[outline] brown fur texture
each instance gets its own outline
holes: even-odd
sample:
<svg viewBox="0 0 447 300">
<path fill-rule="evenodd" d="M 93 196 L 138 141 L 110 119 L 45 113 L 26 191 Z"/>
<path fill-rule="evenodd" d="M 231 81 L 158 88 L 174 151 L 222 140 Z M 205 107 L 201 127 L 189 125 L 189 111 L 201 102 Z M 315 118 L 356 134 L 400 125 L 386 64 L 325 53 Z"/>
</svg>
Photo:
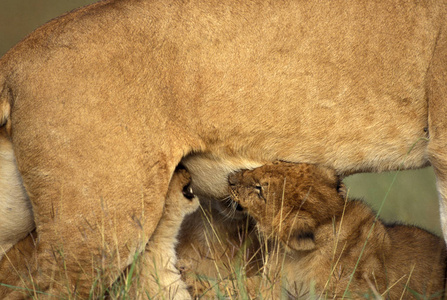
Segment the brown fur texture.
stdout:
<svg viewBox="0 0 447 300">
<path fill-rule="evenodd" d="M 84 297 L 97 276 L 114 280 L 138 252 L 142 252 L 160 220 L 170 180 L 176 166 L 182 159 L 191 173 L 196 194 L 218 199 L 226 196 L 226 175 L 238 169 L 258 166 L 277 159 L 322 164 L 344 173 L 416 168 L 432 164 L 437 176 L 441 202 L 444 233 L 447 227 L 447 214 L 443 204 L 447 196 L 447 145 L 446 100 L 447 64 L 446 1 L 407 1 L 401 0 L 336 2 L 332 1 L 206 0 L 106 0 L 69 13 L 42 26 L 8 52 L 0 61 L 0 117 L 10 129 L 18 166 L 33 208 L 39 244 L 36 250 L 40 271 L 32 271 L 35 282 L 50 294 L 63 294 L 68 291 L 47 287 L 47 276 L 68 277 L 70 291 Z M 23 286 L 23 282 L 16 278 L 16 285 Z"/>
<path fill-rule="evenodd" d="M 340 180 L 332 169 L 306 164 L 296 164 L 277 162 L 252 170 L 243 171 L 230 175 L 229 181 L 234 200 L 238 201 L 257 222 L 257 227 L 263 237 L 271 243 L 279 241 L 278 260 L 272 259 L 265 267 L 270 280 L 280 285 L 283 276 L 284 287 L 291 296 L 300 298 L 305 297 L 322 296 L 330 299 L 345 296 L 357 298 L 382 296 L 391 299 L 419 299 L 414 293 L 427 297 L 442 298 L 444 289 L 447 254 L 444 241 L 437 236 L 416 227 L 400 225 L 384 225 L 366 205 L 359 201 L 347 201 L 344 192 L 340 192 Z M 314 290 L 314 296 L 310 291 L 312 286 Z"/>
<path fill-rule="evenodd" d="M 254 221 L 239 211 L 235 211 L 229 199 L 227 209 L 216 208 L 215 201 L 201 199 L 201 209 L 186 217 L 182 225 L 179 235 L 179 242 L 176 249 L 179 260 L 178 266 L 182 271 L 182 276 L 188 284 L 192 295 L 202 298 L 211 298 L 215 297 L 213 284 L 233 279 L 242 273 L 249 277 L 257 273 L 262 265 L 260 247 L 257 233 L 254 229 Z"/>
<path fill-rule="evenodd" d="M 37 232 L 34 230 L 24 238 L 15 244 L 12 248 L 8 250 L 0 261 L 0 267 L 4 275 L 1 282 L 4 285 L 12 287 L 8 289 L 0 289 L 0 299 L 27 299 L 34 296 L 36 299 L 43 296 L 38 293 L 37 289 L 33 289 L 32 278 L 29 278 L 29 271 L 37 269 Z M 29 292 L 25 292 L 20 289 L 13 289 L 16 284 L 16 277 L 18 277 L 25 282 L 23 283 L 30 288 Z M 5 275 L 9 273 L 9 277 Z M 51 285 L 55 283 L 52 281 Z"/>
</svg>

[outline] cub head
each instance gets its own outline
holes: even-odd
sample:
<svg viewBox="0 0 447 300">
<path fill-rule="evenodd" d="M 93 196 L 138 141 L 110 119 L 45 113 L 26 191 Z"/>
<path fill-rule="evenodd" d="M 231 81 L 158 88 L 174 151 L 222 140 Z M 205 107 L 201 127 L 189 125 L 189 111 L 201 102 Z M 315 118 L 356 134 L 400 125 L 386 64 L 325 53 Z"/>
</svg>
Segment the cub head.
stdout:
<svg viewBox="0 0 447 300">
<path fill-rule="evenodd" d="M 310 250 L 315 248 L 315 234 L 319 225 L 332 221 L 333 216 L 342 212 L 345 200 L 344 190 L 334 170 L 319 166 L 308 164 L 298 164 L 282 162 L 274 162 L 252 170 L 244 170 L 229 175 L 229 187 L 233 200 L 239 203 L 249 215 L 257 221 L 258 230 L 267 238 L 277 238 L 289 247 L 295 250 Z"/>
</svg>

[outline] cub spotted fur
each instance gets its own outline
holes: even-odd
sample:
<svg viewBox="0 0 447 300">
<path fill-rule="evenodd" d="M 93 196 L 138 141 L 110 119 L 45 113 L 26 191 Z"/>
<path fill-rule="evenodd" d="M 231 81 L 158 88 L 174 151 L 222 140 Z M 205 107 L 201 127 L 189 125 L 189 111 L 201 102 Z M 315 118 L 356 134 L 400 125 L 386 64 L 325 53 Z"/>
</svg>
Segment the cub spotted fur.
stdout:
<svg viewBox="0 0 447 300">
<path fill-rule="evenodd" d="M 230 190 L 234 198 L 257 222 L 257 228 L 264 238 L 272 242 L 278 239 L 280 247 L 279 253 L 284 259 L 284 265 L 271 262 L 266 268 L 271 278 L 284 274 L 286 291 L 295 296 L 303 296 L 309 293 L 310 287 L 314 284 L 317 295 L 326 295 L 330 298 L 349 295 L 355 298 L 368 292 L 382 295 L 388 299 L 413 298 L 414 292 L 426 296 L 441 295 L 444 288 L 446 251 L 444 242 L 436 236 L 416 227 L 400 225 L 387 225 L 377 220 L 373 212 L 360 201 L 347 201 L 343 192 L 340 188 L 340 181 L 332 169 L 306 164 L 297 164 L 276 162 L 251 170 L 247 170 L 232 174 L 229 178 Z"/>
</svg>

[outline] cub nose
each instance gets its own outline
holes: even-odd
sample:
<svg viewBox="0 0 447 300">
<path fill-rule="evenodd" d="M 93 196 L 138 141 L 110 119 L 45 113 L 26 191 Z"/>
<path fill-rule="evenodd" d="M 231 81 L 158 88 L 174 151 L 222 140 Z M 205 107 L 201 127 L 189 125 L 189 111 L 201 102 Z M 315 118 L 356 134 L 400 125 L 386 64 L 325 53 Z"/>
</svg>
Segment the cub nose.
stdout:
<svg viewBox="0 0 447 300">
<path fill-rule="evenodd" d="M 237 173 L 231 173 L 228 177 L 228 182 L 230 186 L 233 186 L 237 184 L 238 182 Z"/>
<path fill-rule="evenodd" d="M 189 183 L 188 185 L 184 186 L 182 192 L 185 198 L 189 199 L 187 200 L 192 200 L 195 196 L 191 187 Z"/>
</svg>

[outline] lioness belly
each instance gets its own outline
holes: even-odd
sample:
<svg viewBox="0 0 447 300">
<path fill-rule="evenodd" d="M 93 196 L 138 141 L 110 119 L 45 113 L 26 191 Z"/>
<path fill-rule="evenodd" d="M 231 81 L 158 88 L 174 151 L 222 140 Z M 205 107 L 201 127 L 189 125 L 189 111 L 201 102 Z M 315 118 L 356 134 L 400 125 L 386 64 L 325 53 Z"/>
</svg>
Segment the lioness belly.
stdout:
<svg viewBox="0 0 447 300">
<path fill-rule="evenodd" d="M 370 115 L 368 117 L 356 119 L 342 116 L 328 120 L 321 116 L 308 115 L 294 124 L 308 123 L 289 132 L 285 131 L 285 124 L 281 124 L 277 127 L 273 126 L 264 130 L 264 134 L 244 139 L 234 139 L 229 137 L 223 142 L 209 145 L 209 152 L 190 155 L 186 156 L 182 161 L 191 173 L 194 191 L 199 195 L 217 198 L 224 198 L 227 194 L 227 178 L 229 173 L 242 169 L 251 169 L 275 160 L 281 160 L 293 162 L 303 162 L 320 164 L 334 168 L 342 175 L 347 175 L 358 172 L 383 171 L 418 168 L 428 165 L 428 160 L 426 149 L 429 139 L 429 134 L 426 123 L 426 109 L 421 108 L 419 115 L 410 110 L 392 113 L 393 108 L 389 107 L 390 115 L 375 115 L 367 110 L 358 110 L 359 114 Z M 233 133 L 235 137 L 246 136 L 245 132 Z M 401 123 L 403 116 L 412 116 Z M 219 134 L 225 134 L 225 130 Z"/>
</svg>

